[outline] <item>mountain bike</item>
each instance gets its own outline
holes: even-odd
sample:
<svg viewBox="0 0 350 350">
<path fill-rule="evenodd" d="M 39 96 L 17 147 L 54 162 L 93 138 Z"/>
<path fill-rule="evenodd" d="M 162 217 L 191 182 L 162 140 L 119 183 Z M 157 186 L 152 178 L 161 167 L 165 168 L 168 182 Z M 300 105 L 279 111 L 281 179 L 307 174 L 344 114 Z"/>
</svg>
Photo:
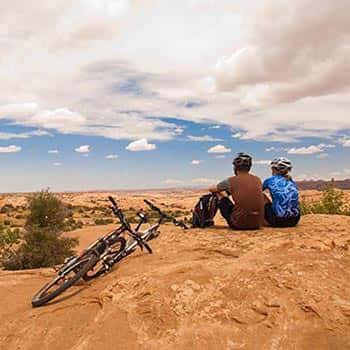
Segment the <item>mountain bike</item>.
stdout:
<svg viewBox="0 0 350 350">
<path fill-rule="evenodd" d="M 93 242 L 90 246 L 77 256 L 73 256 L 67 259 L 63 265 L 56 269 L 56 276 L 49 282 L 42 287 L 32 298 L 32 306 L 37 307 L 42 306 L 55 298 L 80 280 L 89 281 L 110 271 L 113 266 L 134 252 L 137 248 L 146 249 L 149 254 L 153 252 L 148 242 L 158 237 L 160 233 L 158 229 L 163 222 L 168 221 L 184 229 L 188 229 L 187 225 L 164 212 L 151 202 L 144 199 L 145 204 L 153 211 L 157 213 L 159 217 L 157 222 L 145 230 L 140 231 L 142 225 L 149 222 L 147 214 L 142 211 L 138 212 L 139 222 L 134 230 L 112 196 L 110 196 L 111 208 L 115 216 L 119 219 L 120 225 L 118 228 Z"/>
</svg>

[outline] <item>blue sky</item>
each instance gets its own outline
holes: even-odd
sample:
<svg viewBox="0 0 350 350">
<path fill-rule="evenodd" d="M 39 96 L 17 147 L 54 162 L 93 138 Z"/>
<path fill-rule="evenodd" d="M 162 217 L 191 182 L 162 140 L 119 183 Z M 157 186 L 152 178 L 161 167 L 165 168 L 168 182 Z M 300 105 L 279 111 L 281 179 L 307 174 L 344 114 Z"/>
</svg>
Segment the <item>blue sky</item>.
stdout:
<svg viewBox="0 0 350 350">
<path fill-rule="evenodd" d="M 45 187 L 60 190 L 117 189 L 193 186 L 206 186 L 231 174 L 231 161 L 235 153 L 244 151 L 252 154 L 255 160 L 254 172 L 263 177 L 269 174 L 268 161 L 277 156 L 286 156 L 293 161 L 295 178 L 301 179 L 350 177 L 349 153 L 350 141 L 350 102 L 349 55 L 350 25 L 348 19 L 350 4 L 347 0 L 324 0 L 315 11 L 312 0 L 296 0 L 291 3 L 284 0 L 242 1 L 185 0 L 173 1 L 89 0 L 73 2 L 68 0 L 26 1 L 13 0 L 0 9 L 0 32 L 5 33 L 0 40 L 2 91 L 0 98 L 0 136 L 1 192 L 38 190 Z"/>
<path fill-rule="evenodd" d="M 286 144 L 281 142 L 256 142 L 249 140 L 243 141 L 231 136 L 236 133 L 230 127 L 196 123 L 171 120 L 184 130 L 182 134 L 172 141 L 155 142 L 156 150 L 132 152 L 125 149 L 131 142 L 127 140 L 112 140 L 107 138 L 76 135 L 63 135 L 52 131 L 49 135 L 29 137 L 25 139 L 13 140 L 13 144 L 22 148 L 19 152 L 0 154 L 2 169 L 1 192 L 16 191 L 31 191 L 49 187 L 54 190 L 129 189 L 135 189 L 192 186 L 207 186 L 211 183 L 231 175 L 232 170 L 231 161 L 235 153 L 242 151 L 252 154 L 256 162 L 253 172 L 264 178 L 269 175 L 269 167 L 266 161 L 281 155 L 289 157 L 293 162 L 295 169 L 295 174 L 297 178 L 341 176 L 333 173 L 338 169 L 329 161 L 330 157 L 346 163 L 347 156 L 340 145 L 327 150 L 328 157 L 319 160 L 314 154 L 304 155 L 288 154 Z M 27 128 L 2 124 L 2 129 L 9 133 L 22 133 L 38 130 L 31 128 Z M 210 148 L 221 144 L 232 151 L 225 153 L 207 153 Z M 188 135 L 199 136 L 207 135 L 218 141 L 193 141 L 188 139 Z M 325 140 L 312 138 L 300 141 L 301 145 L 320 144 Z M 75 150 L 84 145 L 90 145 L 89 152 L 81 154 Z M 0 147 L 8 146 L 8 141 L 0 140 Z M 105 159 L 109 155 L 117 155 L 117 159 Z M 47 153 L 51 150 L 58 151 L 58 153 Z M 199 160 L 199 164 L 191 163 Z M 298 147 L 299 143 L 292 146 Z"/>
</svg>

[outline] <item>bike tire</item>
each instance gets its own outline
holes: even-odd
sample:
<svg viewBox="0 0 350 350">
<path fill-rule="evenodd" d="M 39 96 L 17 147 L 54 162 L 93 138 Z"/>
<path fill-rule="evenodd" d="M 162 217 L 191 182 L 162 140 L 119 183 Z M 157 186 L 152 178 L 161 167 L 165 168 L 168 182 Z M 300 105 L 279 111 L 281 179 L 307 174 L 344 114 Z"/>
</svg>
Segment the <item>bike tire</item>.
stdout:
<svg viewBox="0 0 350 350">
<path fill-rule="evenodd" d="M 83 276 L 96 264 L 99 259 L 96 254 L 90 254 L 85 257 L 89 258 L 83 266 L 76 272 L 74 276 L 60 285 L 57 289 L 47 295 L 46 292 L 60 280 L 62 279 L 62 276 L 57 276 L 51 281 L 46 284 L 33 296 L 32 301 L 32 307 L 39 307 L 44 305 L 55 298 L 66 290 L 72 286 Z"/>
<path fill-rule="evenodd" d="M 104 265 L 102 265 L 97 271 L 92 274 L 88 275 L 88 270 L 86 274 L 85 273 L 82 277 L 84 281 L 89 281 L 94 279 L 104 274 L 104 273 L 108 272 Z M 119 237 L 115 239 L 112 244 L 111 247 L 117 243 L 121 244 L 120 245 L 118 252 L 112 252 L 111 255 L 118 254 L 126 248 L 126 241 L 123 237 Z"/>
</svg>

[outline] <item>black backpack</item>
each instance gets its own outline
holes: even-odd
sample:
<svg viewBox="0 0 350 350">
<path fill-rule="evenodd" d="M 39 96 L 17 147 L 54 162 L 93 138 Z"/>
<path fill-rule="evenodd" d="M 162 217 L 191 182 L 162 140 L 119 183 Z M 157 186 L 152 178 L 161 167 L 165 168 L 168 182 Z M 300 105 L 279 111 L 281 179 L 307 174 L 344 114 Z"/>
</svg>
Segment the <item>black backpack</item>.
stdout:
<svg viewBox="0 0 350 350">
<path fill-rule="evenodd" d="M 209 227 L 214 225 L 214 218 L 217 212 L 218 208 L 218 197 L 214 194 L 208 194 L 202 196 L 197 203 L 194 208 L 192 212 L 193 213 L 192 220 L 192 228 L 200 228 Z"/>
</svg>

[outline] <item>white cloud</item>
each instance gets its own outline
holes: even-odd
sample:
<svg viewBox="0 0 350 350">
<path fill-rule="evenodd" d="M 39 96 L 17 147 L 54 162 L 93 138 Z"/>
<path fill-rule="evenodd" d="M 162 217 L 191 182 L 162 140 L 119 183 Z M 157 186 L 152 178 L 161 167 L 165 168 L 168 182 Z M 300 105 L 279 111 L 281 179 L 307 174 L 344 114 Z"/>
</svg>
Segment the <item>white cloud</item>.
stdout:
<svg viewBox="0 0 350 350">
<path fill-rule="evenodd" d="M 208 128 L 210 129 L 220 129 L 221 127 L 221 125 L 214 125 L 210 127 Z"/>
<path fill-rule="evenodd" d="M 184 131 L 184 128 L 178 127 L 177 126 L 174 130 L 174 133 L 177 135 L 182 135 Z"/>
<path fill-rule="evenodd" d="M 270 165 L 271 161 L 269 160 L 255 160 L 254 159 L 253 164 L 258 165 Z"/>
<path fill-rule="evenodd" d="M 144 151 L 151 151 L 156 149 L 156 145 L 154 144 L 150 144 L 147 139 L 144 138 L 131 142 L 125 149 L 133 152 Z"/>
<path fill-rule="evenodd" d="M 48 153 L 51 154 L 59 154 L 59 151 L 56 149 L 52 149 L 54 150 L 49 150 Z"/>
<path fill-rule="evenodd" d="M 293 142 L 303 137 L 328 137 L 350 127 L 348 112 L 350 105 L 348 63 L 349 22 L 348 17 L 350 2 L 346 0 L 324 0 L 319 4 L 317 13 L 312 12 L 316 2 L 309 0 L 296 0 L 291 2 L 268 0 L 259 2 L 259 11 L 252 1 L 160 1 L 94 0 L 84 1 L 52 0 L 49 7 L 44 0 L 22 2 L 17 0 L 2 6 L 0 13 L 0 32 L 9 33 L 1 41 L 0 52 L 2 59 L 0 70 L 2 89 L 0 119 L 21 125 L 50 129 L 62 133 L 89 135 L 130 140 L 145 138 L 149 140 L 172 140 L 182 133 L 181 128 L 170 120 L 166 121 L 164 116 L 216 126 L 227 125 L 236 130 L 240 130 L 244 140 Z M 213 72 L 213 62 L 218 62 Z"/>
<path fill-rule="evenodd" d="M 231 149 L 229 148 L 227 148 L 223 145 L 219 144 L 217 145 L 212 147 L 208 149 L 208 153 L 227 153 L 231 152 Z"/>
<path fill-rule="evenodd" d="M 24 139 L 29 138 L 35 136 L 51 136 L 51 134 L 44 130 L 34 130 L 34 131 L 19 133 L 8 133 L 0 132 L 0 140 L 20 139 Z"/>
<path fill-rule="evenodd" d="M 185 183 L 181 180 L 175 179 L 167 179 L 162 182 L 167 185 L 174 186 L 182 185 Z"/>
<path fill-rule="evenodd" d="M 8 146 L 1 146 L 0 149 L 0 153 L 16 153 L 21 151 L 23 147 L 14 145 L 10 145 Z"/>
<path fill-rule="evenodd" d="M 273 147 L 268 147 L 264 150 L 267 152 L 271 152 L 276 150 L 276 148 L 272 146 Z"/>
<path fill-rule="evenodd" d="M 86 118 L 80 114 L 72 111 L 66 108 L 61 108 L 53 110 L 45 110 L 38 113 L 27 119 L 25 123 L 29 125 L 34 126 L 42 127 L 48 129 L 54 129 L 64 133 L 69 132 L 79 131 L 81 127 L 85 125 L 86 121 Z"/>
<path fill-rule="evenodd" d="M 90 152 L 91 150 L 91 146 L 89 145 L 82 145 L 80 146 L 76 148 L 75 147 L 75 152 L 86 154 Z"/>
<path fill-rule="evenodd" d="M 107 154 L 105 158 L 110 160 L 114 160 L 118 158 L 119 156 L 116 154 L 109 154 L 108 156 Z"/>
<path fill-rule="evenodd" d="M 292 148 L 286 151 L 290 154 L 303 155 L 304 155 L 320 153 L 324 152 L 325 149 L 329 148 L 333 148 L 336 146 L 332 145 L 324 144 L 320 144 L 318 145 L 312 145 L 305 147 L 296 148 Z"/>
<path fill-rule="evenodd" d="M 303 155 L 319 153 L 323 152 L 323 149 L 318 146 L 314 145 L 311 145 L 307 147 L 293 148 L 292 148 L 288 150 L 288 154 L 292 154 Z"/>
<path fill-rule="evenodd" d="M 240 132 L 239 132 L 232 134 L 233 139 L 234 138 L 238 138 L 238 139 L 242 138 L 243 134 Z"/>
<path fill-rule="evenodd" d="M 193 165 L 198 165 L 203 162 L 200 160 L 192 160 L 191 163 Z"/>
<path fill-rule="evenodd" d="M 31 115 L 37 112 L 38 108 L 38 104 L 34 102 L 30 102 L 28 103 L 14 103 L 0 106 L 0 116 L 9 117 L 15 117 L 22 118 L 28 115 Z"/>
<path fill-rule="evenodd" d="M 216 183 L 216 180 L 215 179 L 205 178 L 194 178 L 193 180 L 192 178 L 192 183 L 199 185 L 205 185 L 212 184 Z"/>
<path fill-rule="evenodd" d="M 62 165 L 62 163 L 58 162 L 53 163 L 54 166 L 58 166 L 57 167 Z"/>
<path fill-rule="evenodd" d="M 226 157 L 226 155 L 216 155 L 215 158 L 218 159 L 225 159 Z"/>
<path fill-rule="evenodd" d="M 198 136 L 188 135 L 188 139 L 191 141 L 200 142 L 209 142 L 218 141 L 222 141 L 222 139 L 211 137 L 213 136 L 208 135 Z"/>
<path fill-rule="evenodd" d="M 326 149 L 328 148 L 331 149 L 337 147 L 333 144 L 326 144 L 322 143 L 318 145 L 320 146 L 319 147 Z"/>
<path fill-rule="evenodd" d="M 199 3 L 183 1 L 180 5 L 168 0 L 162 1 L 137 2 L 125 0 L 92 0 L 72 2 L 65 0 L 52 0 L 50 7 L 42 0 L 24 3 L 16 0 L 0 10 L 0 32 L 8 32 L 8 27 L 13 29 L 1 42 L 0 52 L 2 59 L 0 74 L 2 78 L 2 96 L 0 108 L 0 118 L 10 120 L 22 125 L 39 126 L 61 132 L 130 140 L 144 138 L 155 140 L 171 140 L 184 131 L 176 125 L 163 120 L 165 110 L 167 116 L 189 119 L 183 115 L 203 103 L 196 89 L 197 81 L 215 59 L 216 55 L 225 51 L 225 43 L 231 45 L 233 41 L 229 29 L 240 28 L 237 5 L 214 5 L 209 1 Z M 213 17 L 214 13 L 222 19 L 219 24 Z M 24 14 L 29 12 L 34 14 L 29 18 Z M 35 101 L 28 103 L 18 103 L 17 101 Z M 198 36 L 198 27 L 202 28 Z M 203 105 L 207 103 L 204 97 Z"/>
<path fill-rule="evenodd" d="M 253 106 L 295 101 L 299 99 L 311 96 L 321 96 L 334 93 L 348 87 L 350 82 L 350 74 L 343 74 L 347 69 L 347 59 L 350 49 L 347 43 L 350 39 L 349 20 L 350 3 L 346 0 L 325 0 L 320 2 L 316 13 L 312 17 L 315 3 L 311 0 L 296 0 L 287 4 L 283 1 L 264 0 L 254 16 L 250 15 L 251 30 L 250 41 L 246 43 L 245 47 L 234 51 L 232 55 L 223 57 L 217 62 L 215 77 L 218 89 L 225 91 L 231 91 L 241 86 L 247 86 L 243 98 L 249 106 Z"/>
</svg>

